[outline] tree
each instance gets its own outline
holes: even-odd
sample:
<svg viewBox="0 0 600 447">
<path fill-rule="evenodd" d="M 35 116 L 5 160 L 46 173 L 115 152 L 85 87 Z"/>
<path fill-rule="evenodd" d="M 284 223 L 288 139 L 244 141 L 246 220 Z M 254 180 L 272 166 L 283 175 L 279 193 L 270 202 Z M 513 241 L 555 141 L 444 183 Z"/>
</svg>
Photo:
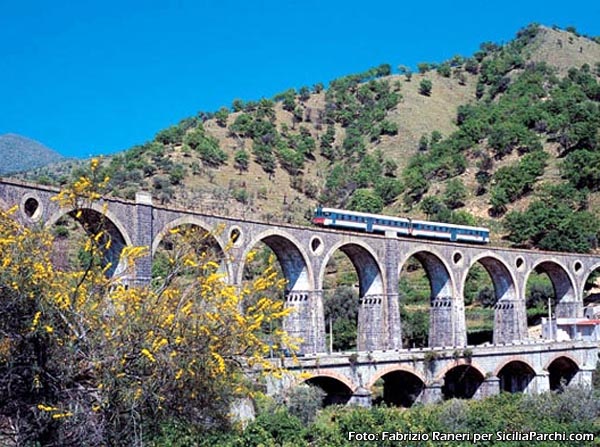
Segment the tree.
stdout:
<svg viewBox="0 0 600 447">
<path fill-rule="evenodd" d="M 508 239 L 516 245 L 529 245 L 548 250 L 575 252 L 586 252 L 597 245 L 598 235 L 600 224 L 591 213 L 579 210 L 582 199 L 582 194 L 577 192 L 573 187 L 567 184 L 547 188 L 542 194 L 540 198 L 532 202 L 524 213 L 513 211 L 506 216 L 505 226 L 509 233 Z"/>
<path fill-rule="evenodd" d="M 461 180 L 457 178 L 448 181 L 446 186 L 446 190 L 444 194 L 444 202 L 447 207 L 451 209 L 460 208 L 458 207 L 464 206 L 464 200 L 467 195 L 467 190 L 465 186 Z"/>
<path fill-rule="evenodd" d="M 420 82 L 419 87 L 419 93 L 425 96 L 429 96 L 431 95 L 432 87 L 432 81 L 428 79 L 424 79 Z"/>
<path fill-rule="evenodd" d="M 238 170 L 240 175 L 243 172 L 248 170 L 249 164 L 249 155 L 247 151 L 241 149 L 235 152 L 234 159 L 234 167 Z"/>
<path fill-rule="evenodd" d="M 565 159 L 561 166 L 561 173 L 563 177 L 567 179 L 575 186 L 580 189 L 585 188 L 591 191 L 598 191 L 600 188 L 600 153 L 583 149 L 569 153 Z"/>
<path fill-rule="evenodd" d="M 235 112 L 239 112 L 245 109 L 245 105 L 242 99 L 234 99 L 232 103 L 232 110 Z"/>
<path fill-rule="evenodd" d="M 0 255 L 4 263 L 0 275 L 0 347 L 0 417 L 11 422 L 10 435 L 25 445 L 139 445 L 166 422 L 175 419 L 205 428 L 225 423 L 232 399 L 253 394 L 252 386 L 244 377 L 243 365 L 273 368 L 263 357 L 270 347 L 264 335 L 265 323 L 277 322 L 287 313 L 282 302 L 265 298 L 265 289 L 285 287 L 270 267 L 244 292 L 226 284 L 218 270 L 218 261 L 200 249 L 206 236 L 196 231 L 171 231 L 172 236 L 180 236 L 172 257 L 164 266 L 165 278 L 148 288 L 127 281 L 140 257 L 145 257 L 149 247 L 124 247 L 119 262 L 128 267 L 120 274 L 108 279 L 105 258 L 113 243 L 101 217 L 95 226 L 88 226 L 83 243 L 83 264 L 72 272 L 53 269 L 51 259 L 52 237 L 43 227 L 24 229 L 4 212 L 0 212 Z M 106 191 L 108 179 L 98 178 L 98 160 L 92 160 L 89 174 L 82 176 L 57 196 L 57 204 L 68 209 L 90 208 Z M 281 347 L 288 344 L 287 334 L 278 329 L 268 336 Z M 249 297 L 256 303 L 242 311 L 241 297 Z M 186 281 L 173 281 L 181 275 L 186 275 Z"/>
<path fill-rule="evenodd" d="M 405 76 L 405 78 L 406 82 L 410 82 L 412 77 L 412 71 L 409 66 L 403 65 L 398 66 L 398 68 L 400 74 Z"/>
<path fill-rule="evenodd" d="M 348 208 L 355 211 L 371 213 L 379 213 L 382 211 L 384 204 L 380 196 L 376 194 L 373 190 L 366 188 L 359 188 L 351 196 L 348 204 Z"/>
<path fill-rule="evenodd" d="M 221 127 L 226 127 L 227 123 L 227 119 L 229 115 L 229 109 L 226 107 L 222 107 L 215 113 L 215 117 L 217 124 Z"/>
<path fill-rule="evenodd" d="M 420 203 L 420 207 L 422 211 L 426 214 L 428 219 L 438 220 L 436 216 L 445 208 L 445 205 L 441 202 L 439 198 L 435 196 L 426 196 Z"/>
<path fill-rule="evenodd" d="M 418 147 L 419 151 L 427 151 L 429 144 L 429 143 L 427 135 L 423 134 L 420 139 Z"/>
<path fill-rule="evenodd" d="M 307 101 L 310 97 L 310 91 L 309 87 L 305 86 L 302 86 L 299 90 L 299 99 L 303 102 Z"/>
<path fill-rule="evenodd" d="M 208 165 L 214 167 L 218 167 L 226 162 L 228 156 L 219 146 L 219 141 L 213 137 L 205 134 L 204 128 L 200 126 L 185 136 L 184 141 L 189 147 L 198 152 L 203 162 Z"/>
<path fill-rule="evenodd" d="M 184 135 L 184 131 L 180 126 L 176 125 L 160 131 L 156 136 L 155 140 L 163 144 L 168 145 L 181 144 Z"/>
</svg>

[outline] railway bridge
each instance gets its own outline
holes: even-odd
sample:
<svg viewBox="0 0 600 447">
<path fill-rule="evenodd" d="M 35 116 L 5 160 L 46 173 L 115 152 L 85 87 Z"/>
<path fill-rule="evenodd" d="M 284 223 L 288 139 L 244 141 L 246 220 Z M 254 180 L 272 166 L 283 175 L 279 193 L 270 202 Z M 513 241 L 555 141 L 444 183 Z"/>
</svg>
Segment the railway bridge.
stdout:
<svg viewBox="0 0 600 447">
<path fill-rule="evenodd" d="M 377 360 L 377 366 L 397 364 L 400 371 L 407 371 L 403 365 L 415 356 L 418 365 L 412 374 L 425 384 L 439 382 L 440 375 L 425 375 L 425 359 L 440 348 L 451 349 L 452 355 L 443 354 L 439 359 L 456 358 L 455 352 L 472 352 L 470 370 L 477 364 L 487 365 L 476 370 L 484 379 L 501 371 L 486 364 L 488 358 L 507 358 L 506 349 L 524 349 L 526 375 L 534 371 L 536 376 L 547 372 L 552 359 L 539 360 L 547 350 L 564 353 L 561 370 L 573 372 L 573 364 L 578 367 L 573 376 L 589 383 L 596 356 L 595 346 L 574 341 L 571 345 L 536 343 L 528 339 L 525 297 L 527 280 L 533 271 L 547 272 L 554 288 L 556 303 L 554 311 L 557 317 L 582 317 L 584 289 L 587 279 L 600 265 L 600 256 L 582 254 L 547 252 L 363 234 L 266 222 L 243 220 L 154 204 L 149 193 L 139 192 L 134 202 L 111 197 L 74 209 L 61 208 L 52 198 L 59 192 L 55 188 L 0 178 L 0 208 L 18 207 L 16 217 L 26 225 L 52 225 L 68 214 L 90 229 L 102 223 L 113 239 L 109 254 L 112 274 L 122 268 L 118 263 L 120 252 L 127 245 L 151 246 L 150 254 L 135 265 L 135 281 L 146 283 L 151 279 L 152 256 L 170 230 L 183 226 L 196 226 L 207 231 L 222 230 L 214 233 L 215 244 L 224 252 L 229 247 L 222 266 L 228 282 L 238 285 L 242 283 L 247 254 L 262 242 L 274 251 L 287 282 L 286 305 L 295 309 L 283 324 L 289 333 L 303 340 L 301 348 L 307 368 L 313 372 L 323 370 L 325 364 L 332 364 L 328 371 L 336 371 L 337 357 L 327 354 L 323 299 L 323 286 L 327 264 L 337 252 L 342 252 L 350 259 L 358 275 L 359 304 L 357 339 L 358 365 L 369 355 Z M 398 280 L 403 267 L 413 256 L 422 264 L 431 286 L 429 348 L 422 352 L 402 349 Z M 493 280 L 495 299 L 492 347 L 467 348 L 464 296 L 467 275 L 476 264 L 483 266 Z M 373 383 L 373 375 L 361 373 L 364 380 L 356 382 L 358 376 L 344 375 L 348 388 L 354 392 Z M 586 353 L 583 357 L 567 354 L 574 349 Z M 307 359 L 311 357 L 320 361 L 319 369 Z"/>
</svg>

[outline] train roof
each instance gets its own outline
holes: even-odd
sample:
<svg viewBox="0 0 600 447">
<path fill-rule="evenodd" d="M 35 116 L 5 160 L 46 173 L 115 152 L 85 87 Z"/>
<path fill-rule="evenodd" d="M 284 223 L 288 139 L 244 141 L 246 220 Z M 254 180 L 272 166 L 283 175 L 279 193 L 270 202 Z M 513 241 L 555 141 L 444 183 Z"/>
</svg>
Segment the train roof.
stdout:
<svg viewBox="0 0 600 447">
<path fill-rule="evenodd" d="M 452 228 L 466 228 L 479 231 L 485 231 L 489 232 L 489 229 L 484 227 L 477 227 L 465 225 L 460 225 L 440 222 L 432 221 L 426 221 L 394 216 L 384 215 L 369 213 L 360 212 L 334 208 L 321 207 L 322 211 L 334 212 L 342 214 L 350 214 L 358 216 L 391 220 L 406 222 L 411 221 L 415 223 L 430 225 L 440 225 Z"/>
</svg>

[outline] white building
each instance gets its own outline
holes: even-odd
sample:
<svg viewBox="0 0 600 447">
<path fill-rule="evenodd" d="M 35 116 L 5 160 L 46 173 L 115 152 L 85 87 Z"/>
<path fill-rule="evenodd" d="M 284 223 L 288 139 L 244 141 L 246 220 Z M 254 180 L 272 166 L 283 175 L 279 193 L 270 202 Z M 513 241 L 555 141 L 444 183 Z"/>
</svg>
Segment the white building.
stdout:
<svg viewBox="0 0 600 447">
<path fill-rule="evenodd" d="M 564 341 L 574 340 L 595 341 L 600 341 L 600 319 L 576 318 L 565 318 L 551 319 L 549 324 L 548 318 L 542 318 L 542 338 L 549 340 Z"/>
</svg>

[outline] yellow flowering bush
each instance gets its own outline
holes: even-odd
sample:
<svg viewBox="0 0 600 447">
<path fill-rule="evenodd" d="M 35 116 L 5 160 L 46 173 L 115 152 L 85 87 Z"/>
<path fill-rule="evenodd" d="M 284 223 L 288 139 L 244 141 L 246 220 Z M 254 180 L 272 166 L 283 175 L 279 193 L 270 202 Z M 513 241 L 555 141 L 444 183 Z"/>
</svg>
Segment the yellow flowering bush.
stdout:
<svg viewBox="0 0 600 447">
<path fill-rule="evenodd" d="M 53 268 L 51 258 L 53 238 L 47 230 L 25 228 L 17 224 L 8 212 L 0 212 L 0 382 L 0 426 L 9 428 L 6 439 L 17 444 L 38 443 L 42 445 L 142 445 L 144 438 L 166 420 L 180 419 L 189 423 L 208 426 L 226 423 L 231 402 L 236 398 L 253 396 L 259 374 L 246 374 L 250 370 L 271 373 L 278 371 L 267 358 L 271 343 L 294 351 L 294 343 L 281 328 L 266 336 L 263 331 L 266 323 L 277 323 L 289 313 L 282 302 L 269 298 L 269 289 L 282 289 L 284 284 L 271 265 L 251 283 L 240 288 L 227 284 L 213 251 L 204 249 L 208 235 L 185 231 L 178 235 L 172 258 L 163 267 L 163 277 L 146 286 L 134 286 L 125 281 L 133 271 L 125 271 L 118 277 L 106 277 L 107 266 L 98 261 L 110 247 L 111 241 L 107 231 L 97 225 L 87 236 L 83 249 L 90 254 L 87 265 L 73 271 L 58 271 Z M 102 197 L 108 178 L 99 178 L 99 162 L 93 160 L 89 172 L 59 194 L 56 199 L 62 206 L 78 209 L 89 205 Z M 131 267 L 139 257 L 148 256 L 148 247 L 124 247 L 120 263 Z"/>
</svg>

